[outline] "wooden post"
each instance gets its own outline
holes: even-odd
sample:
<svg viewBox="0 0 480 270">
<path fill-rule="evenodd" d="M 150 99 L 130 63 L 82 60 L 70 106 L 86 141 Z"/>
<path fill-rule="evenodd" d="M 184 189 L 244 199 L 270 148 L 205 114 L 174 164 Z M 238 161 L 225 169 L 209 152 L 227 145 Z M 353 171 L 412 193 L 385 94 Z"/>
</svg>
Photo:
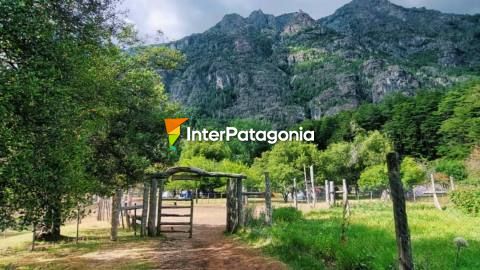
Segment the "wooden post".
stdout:
<svg viewBox="0 0 480 270">
<path fill-rule="evenodd" d="M 35 248 L 36 232 L 36 224 L 34 224 L 36 223 L 32 224 L 32 238 L 31 251 L 33 252 Z"/>
<path fill-rule="evenodd" d="M 238 227 L 238 213 L 237 196 L 237 192 L 236 187 L 237 189 L 236 179 L 233 178 L 229 178 L 227 182 L 227 221 L 226 225 L 228 233 L 235 233 Z"/>
<path fill-rule="evenodd" d="M 127 209 L 128 204 L 126 201 L 124 204 L 124 215 L 126 219 L 126 225 L 128 230 L 132 229 L 131 228 L 131 225 L 129 211 Z"/>
<path fill-rule="evenodd" d="M 161 228 L 162 210 L 162 202 L 163 204 L 162 198 L 163 200 L 164 185 L 166 181 L 166 179 L 159 179 L 158 187 L 159 191 L 158 200 L 157 219 L 156 232 L 157 236 L 161 234 Z"/>
<path fill-rule="evenodd" d="M 313 207 L 315 207 L 316 201 L 316 194 L 314 178 L 314 174 L 313 165 L 311 165 L 310 168 L 310 176 L 312 188 L 312 195 Z"/>
<path fill-rule="evenodd" d="M 304 174 L 305 190 L 306 194 L 307 204 L 310 204 L 310 198 L 309 189 L 307 181 L 307 177 L 306 168 L 304 164 Z"/>
<path fill-rule="evenodd" d="M 123 212 L 121 208 L 121 199 L 120 201 L 120 207 L 119 211 L 120 213 L 120 217 L 122 228 L 123 229 L 125 229 L 124 217 Z"/>
<path fill-rule="evenodd" d="M 265 217 L 265 222 L 267 225 L 271 225 L 272 223 L 272 213 L 271 194 L 271 185 L 268 172 L 265 172 L 265 212 L 266 210 Z"/>
<path fill-rule="evenodd" d="M 80 207 L 78 207 L 77 210 L 77 217 L 76 232 L 76 244 L 78 244 L 79 235 L 79 231 L 80 215 Z"/>
<path fill-rule="evenodd" d="M 405 196 L 400 176 L 399 161 L 398 154 L 394 152 L 387 154 L 387 162 L 389 182 L 390 186 L 393 205 L 396 237 L 399 261 L 399 270 L 410 270 L 414 269 L 411 247 L 410 237 L 405 201 Z"/>
<path fill-rule="evenodd" d="M 434 176 L 435 175 L 431 174 L 431 178 L 432 190 L 434 204 L 437 209 L 442 210 L 441 206 L 438 199 L 436 192 Z"/>
<path fill-rule="evenodd" d="M 346 179 L 342 179 L 342 199 L 344 205 L 348 200 L 348 189 Z"/>
<path fill-rule="evenodd" d="M 118 233 L 119 217 L 121 205 L 122 191 L 122 189 L 118 188 L 117 188 L 114 195 L 112 199 L 112 203 L 111 210 L 112 210 L 111 217 L 111 240 L 113 241 L 117 241 Z"/>
<path fill-rule="evenodd" d="M 136 209 L 137 211 L 136 207 L 136 203 L 134 203 L 134 214 L 133 223 L 134 235 L 135 237 L 137 233 L 136 228 L 137 230 L 137 218 Z"/>
<path fill-rule="evenodd" d="M 149 197 L 148 199 L 149 193 L 149 185 L 147 180 L 144 181 L 143 199 L 142 208 L 141 220 L 140 235 L 145 237 L 146 233 L 147 216 L 148 210 L 148 205 Z"/>
<path fill-rule="evenodd" d="M 329 198 L 330 204 L 331 206 L 335 206 L 335 191 L 334 182 L 332 181 L 329 182 L 329 186 L 330 200 Z"/>
<path fill-rule="evenodd" d="M 325 202 L 326 202 L 328 206 L 330 206 L 330 202 L 329 198 L 330 196 L 329 189 L 329 185 L 328 180 L 325 180 Z"/>
<path fill-rule="evenodd" d="M 240 228 L 244 227 L 245 223 L 244 216 L 243 194 L 242 178 L 237 178 L 235 179 L 236 183 L 236 187 L 237 195 L 236 193 L 237 198 L 236 199 L 237 203 L 238 223 L 238 227 Z"/>
<path fill-rule="evenodd" d="M 189 238 L 192 238 L 193 230 L 193 211 L 194 203 L 193 198 L 190 198 L 190 217 L 189 224 L 190 222 L 189 231 Z"/>
<path fill-rule="evenodd" d="M 295 209 L 298 209 L 297 191 L 297 189 L 296 178 L 293 178 L 293 195 L 294 205 Z"/>
<path fill-rule="evenodd" d="M 450 181 L 450 185 L 451 191 L 454 191 L 455 189 L 454 179 L 453 176 L 451 176 L 449 177 Z"/>
<path fill-rule="evenodd" d="M 344 215 L 344 219 L 350 216 L 350 210 L 348 198 L 348 189 L 346 179 L 343 179 L 342 182 L 342 187 L 343 191 L 342 195 L 342 199 Z"/>
<path fill-rule="evenodd" d="M 101 197 L 98 197 L 97 200 L 97 221 L 101 221 L 102 219 L 102 210 L 103 212 L 102 205 L 102 201 Z"/>
<path fill-rule="evenodd" d="M 157 202 L 157 189 L 158 181 L 155 177 L 151 179 L 150 194 L 149 204 L 148 219 L 148 236 L 155 236 L 156 234 L 156 220 L 157 210 L 156 206 Z"/>
</svg>

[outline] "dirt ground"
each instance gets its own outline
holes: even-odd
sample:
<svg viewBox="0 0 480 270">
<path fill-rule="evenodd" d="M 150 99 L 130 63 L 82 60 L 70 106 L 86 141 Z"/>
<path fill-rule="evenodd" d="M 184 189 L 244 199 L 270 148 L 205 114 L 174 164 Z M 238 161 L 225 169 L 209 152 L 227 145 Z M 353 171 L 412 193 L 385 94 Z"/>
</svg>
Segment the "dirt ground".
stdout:
<svg viewBox="0 0 480 270">
<path fill-rule="evenodd" d="M 224 234 L 226 218 L 226 212 L 225 207 L 217 205 L 200 205 L 194 207 L 194 224 L 193 235 L 190 240 L 187 234 L 167 234 L 167 239 L 159 242 L 156 256 L 159 260 L 158 269 L 286 269 L 285 265 L 272 259 L 261 256 L 258 251 L 237 242 L 225 236 Z"/>
<path fill-rule="evenodd" d="M 103 270 L 120 269 L 124 270 L 137 269 L 200 269 L 230 269 L 258 269 L 265 270 L 288 269 L 285 265 L 273 259 L 261 255 L 260 250 L 246 245 L 224 234 L 226 219 L 226 210 L 223 202 L 215 202 L 209 204 L 201 203 L 194 206 L 194 219 L 193 238 L 188 238 L 188 233 L 174 233 L 166 234 L 164 238 L 146 238 L 134 237 L 132 232 L 122 231 L 123 237 L 115 243 L 108 240 L 109 229 L 110 225 L 106 222 L 96 221 L 96 215 L 91 215 L 82 221 L 80 233 L 81 238 L 80 245 L 53 246 L 54 250 L 49 250 L 49 244 L 38 244 L 35 252 L 19 251 L 0 249 L 0 268 L 6 265 L 8 269 L 48 269 L 96 269 Z M 28 245 L 29 233 L 14 237 Z M 165 212 L 178 213 L 190 211 L 188 209 L 164 209 Z M 65 228 L 64 232 L 69 235 L 73 233 L 71 225 Z M 95 235 L 88 236 L 91 232 Z M 184 221 L 188 221 L 187 217 Z"/>
</svg>

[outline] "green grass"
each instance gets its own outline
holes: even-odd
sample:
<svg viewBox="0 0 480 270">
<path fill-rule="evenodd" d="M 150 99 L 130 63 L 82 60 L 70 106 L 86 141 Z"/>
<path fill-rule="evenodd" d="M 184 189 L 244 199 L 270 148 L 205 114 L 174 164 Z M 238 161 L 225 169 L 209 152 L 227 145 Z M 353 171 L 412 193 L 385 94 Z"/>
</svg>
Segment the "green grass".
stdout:
<svg viewBox="0 0 480 270">
<path fill-rule="evenodd" d="M 107 227 L 107 223 L 84 222 L 82 225 L 88 227 L 88 229 L 81 229 L 81 240 L 76 244 L 73 237 L 75 234 L 74 226 L 70 224 L 62 228 L 63 235 L 69 237 L 65 240 L 60 241 L 56 243 L 48 243 L 40 241 L 36 243 L 35 253 L 29 251 L 31 243 L 31 232 L 24 232 L 17 234 L 11 234 L 4 239 L 0 240 L 0 263 L 0 269 L 40 269 L 44 270 L 75 269 L 119 269 L 123 270 L 138 269 L 150 269 L 154 268 L 154 262 L 147 256 L 141 256 L 144 250 L 153 248 L 158 241 L 158 238 L 152 238 L 134 237 L 132 232 L 120 229 L 119 234 L 118 241 L 114 242 L 110 241 L 109 236 L 110 229 Z M 82 257 L 86 255 L 94 256 L 93 259 L 89 257 Z M 118 253 L 125 254 L 118 258 Z"/>
<path fill-rule="evenodd" d="M 341 209 L 327 209 L 311 212 L 302 219 L 288 223 L 276 223 L 270 228 L 255 226 L 240 234 L 241 238 L 253 245 L 261 245 L 266 253 L 278 258 L 289 265 L 293 269 L 396 269 L 396 245 L 391 204 L 372 203 L 353 207 L 348 229 L 346 242 L 340 242 L 341 216 Z M 413 253 L 416 269 L 480 269 L 480 236 L 479 219 L 465 215 L 454 209 L 439 211 L 426 204 L 408 204 L 407 208 L 411 235 Z M 462 250 L 458 266 L 455 265 L 455 247 L 452 239 L 458 236 L 465 238 L 469 243 L 469 247 Z"/>
</svg>

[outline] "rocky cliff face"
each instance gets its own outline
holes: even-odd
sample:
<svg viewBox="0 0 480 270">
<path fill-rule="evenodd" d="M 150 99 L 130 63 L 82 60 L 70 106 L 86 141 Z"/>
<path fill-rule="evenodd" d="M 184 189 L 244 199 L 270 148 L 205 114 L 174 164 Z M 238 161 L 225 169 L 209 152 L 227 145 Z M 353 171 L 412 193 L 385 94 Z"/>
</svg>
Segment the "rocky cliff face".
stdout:
<svg viewBox="0 0 480 270">
<path fill-rule="evenodd" d="M 317 119 L 343 110 L 352 109 L 364 102 L 379 102 L 387 95 L 394 92 L 412 95 L 421 88 L 444 87 L 466 78 L 465 74 L 477 71 L 480 64 L 480 16 L 444 14 L 437 11 L 416 8 L 408 9 L 393 4 L 386 0 L 354 0 L 329 16 L 316 21 L 302 11 L 278 16 L 268 15 L 256 10 L 245 18 L 235 14 L 226 15 L 218 24 L 205 32 L 187 37 L 168 45 L 185 53 L 188 62 L 180 70 L 166 75 L 167 89 L 171 97 L 190 108 L 194 116 L 221 119 L 227 119 L 247 117 L 269 120 L 279 126 L 288 125 L 309 118 Z"/>
</svg>

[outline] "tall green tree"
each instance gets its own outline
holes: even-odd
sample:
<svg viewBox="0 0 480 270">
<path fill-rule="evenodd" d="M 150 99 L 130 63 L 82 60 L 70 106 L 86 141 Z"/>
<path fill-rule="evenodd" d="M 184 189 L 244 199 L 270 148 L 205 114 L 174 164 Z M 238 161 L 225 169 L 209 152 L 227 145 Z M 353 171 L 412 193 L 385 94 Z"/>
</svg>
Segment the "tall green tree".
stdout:
<svg viewBox="0 0 480 270">
<path fill-rule="evenodd" d="M 475 81 L 465 85 L 461 85 L 447 94 L 439 105 L 438 112 L 445 119 L 441 124 L 440 131 L 442 144 L 437 147 L 441 154 L 450 158 L 461 159 L 465 158 L 470 152 L 473 146 L 480 143 L 480 83 Z"/>
<path fill-rule="evenodd" d="M 89 76 L 105 54 L 113 52 L 110 40 L 117 28 L 113 7 L 116 1 L 106 0 L 89 1 L 85 0 L 67 1 L 23 0 L 21 1 L 0 1 L 0 30 L 0 115 L 2 122 L 0 129 L 0 180 L 0 229 L 10 226 L 21 228 L 31 224 L 43 224 L 44 235 L 49 239 L 58 239 L 60 234 L 60 225 L 89 188 L 89 181 L 84 162 L 89 156 L 88 138 L 92 132 L 103 121 L 97 116 L 108 113 L 108 100 L 112 89 L 95 87 L 103 84 Z"/>
</svg>

